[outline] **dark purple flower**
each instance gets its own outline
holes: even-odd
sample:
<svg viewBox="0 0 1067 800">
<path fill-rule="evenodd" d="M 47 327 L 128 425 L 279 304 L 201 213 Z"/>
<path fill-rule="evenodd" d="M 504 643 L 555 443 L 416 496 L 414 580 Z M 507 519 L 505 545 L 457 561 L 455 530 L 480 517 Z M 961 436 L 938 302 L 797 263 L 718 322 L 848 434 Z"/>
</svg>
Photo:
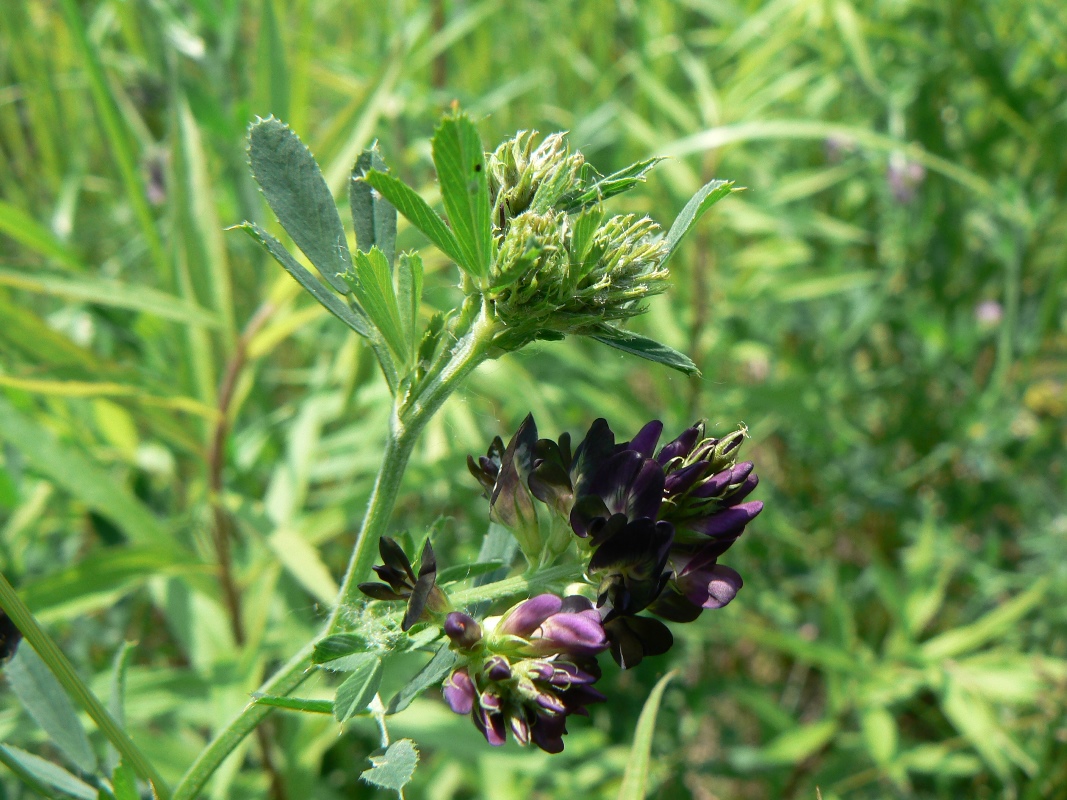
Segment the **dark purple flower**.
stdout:
<svg viewBox="0 0 1067 800">
<path fill-rule="evenodd" d="M 652 618 L 639 616 L 619 616 L 604 625 L 610 641 L 610 652 L 617 664 L 624 669 L 632 668 L 641 662 L 645 656 L 656 656 L 667 652 L 673 644 L 673 637 L 669 629 L 660 621 Z"/>
<path fill-rule="evenodd" d="M 5 611 L 0 610 L 0 661 L 3 661 L 14 654 L 22 638 L 22 634 L 20 630 L 8 616 Z"/>
<path fill-rule="evenodd" d="M 670 574 L 666 567 L 674 535 L 673 527 L 667 522 L 657 522 L 645 517 L 630 522 L 623 514 L 614 514 L 601 526 L 593 540 L 595 547 L 587 569 L 589 576 L 599 578 L 597 603 L 607 621 L 621 615 L 635 614 L 645 608 L 660 594 Z"/>
<path fill-rule="evenodd" d="M 408 558 L 397 542 L 389 537 L 382 537 L 379 541 L 379 550 L 383 563 L 372 568 L 385 583 L 371 582 L 361 583 L 358 587 L 364 594 L 378 600 L 390 601 L 407 600 L 408 607 L 400 627 L 406 632 L 416 623 L 430 618 L 429 612 L 445 612 L 450 606 L 447 596 L 436 585 L 437 566 L 433 551 L 428 539 L 424 546 L 417 578 Z"/>
</svg>

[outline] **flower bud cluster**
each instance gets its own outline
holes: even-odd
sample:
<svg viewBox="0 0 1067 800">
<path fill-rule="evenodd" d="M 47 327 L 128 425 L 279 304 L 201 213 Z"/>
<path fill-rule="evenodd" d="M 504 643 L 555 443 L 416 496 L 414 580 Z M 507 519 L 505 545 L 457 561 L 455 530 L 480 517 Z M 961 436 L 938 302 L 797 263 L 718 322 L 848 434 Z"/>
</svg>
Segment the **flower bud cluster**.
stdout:
<svg viewBox="0 0 1067 800">
<path fill-rule="evenodd" d="M 474 723 L 492 746 L 504 744 L 509 729 L 516 740 L 523 745 L 532 742 L 550 754 L 562 751 L 567 717 L 572 714 L 587 715 L 586 705 L 606 699 L 592 685 L 601 675 L 594 656 L 608 647 L 600 616 L 588 599 L 579 596 L 561 597 L 544 593 L 516 605 L 500 618 L 485 620 L 482 626 L 463 612 L 451 612 L 443 626 L 460 661 L 443 686 L 445 701 L 458 714 L 470 714 Z"/>
<path fill-rule="evenodd" d="M 496 256 L 491 272 L 488 295 L 500 320 L 512 331 L 498 342 L 505 348 L 517 347 L 533 338 L 559 338 L 566 334 L 589 334 L 605 322 L 618 321 L 642 312 L 641 300 L 665 290 L 668 272 L 660 266 L 669 251 L 659 226 L 649 218 L 626 215 L 606 217 L 601 205 L 600 177 L 579 154 L 568 151 L 560 133 L 549 137 L 535 149 L 534 134 L 524 132 L 501 145 L 487 160 Z"/>
</svg>

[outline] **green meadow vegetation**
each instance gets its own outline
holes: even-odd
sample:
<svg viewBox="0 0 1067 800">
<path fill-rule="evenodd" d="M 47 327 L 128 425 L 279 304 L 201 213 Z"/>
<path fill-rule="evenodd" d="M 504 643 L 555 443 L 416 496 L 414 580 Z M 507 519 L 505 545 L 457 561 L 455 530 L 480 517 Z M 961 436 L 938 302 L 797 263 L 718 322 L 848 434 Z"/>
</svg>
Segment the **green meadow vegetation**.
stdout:
<svg viewBox="0 0 1067 800">
<path fill-rule="evenodd" d="M 696 222 L 670 262 L 670 287 L 626 327 L 689 356 L 702 374 L 692 377 L 582 337 L 540 342 L 481 365 L 420 432 L 386 529 L 412 554 L 430 528 L 441 570 L 478 561 L 489 523 L 487 503 L 465 464 L 533 412 L 544 435 L 581 435 L 601 416 L 626 440 L 651 418 L 664 421 L 666 440 L 701 418 L 715 437 L 746 425 L 765 509 L 724 558 L 746 581 L 735 601 L 674 630 L 674 649 L 626 671 L 607 669 L 598 687 L 610 698 L 570 725 L 564 753 L 491 746 L 432 689 L 386 720 L 388 738 L 415 742 L 419 760 L 400 796 L 430 800 L 557 798 L 1067 799 L 1067 14 L 1060 0 L 671 0 L 387 0 L 27 0 L 0 3 L 0 573 L 0 603 L 41 655 L 22 642 L 0 685 L 0 798 L 103 798 L 174 797 L 320 799 L 398 796 L 360 776 L 384 762 L 382 714 L 340 712 L 332 701 L 343 676 L 316 669 L 289 699 L 254 706 L 263 719 L 195 794 L 183 793 L 182 776 L 268 679 L 318 636 L 334 608 L 382 457 L 393 401 L 371 347 L 328 313 L 250 237 L 230 228 L 249 220 L 294 249 L 249 171 L 248 128 L 258 117 L 282 119 L 312 151 L 354 242 L 347 206 L 352 164 L 374 141 L 394 174 L 442 209 L 430 140 L 443 115 L 462 109 L 489 151 L 518 131 L 562 132 L 604 176 L 656 155 L 668 158 L 606 208 L 670 224 L 700 187 L 721 178 L 740 186 Z M 462 301 L 455 264 L 401 216 L 396 247 L 422 254 L 423 324 Z M 427 658 L 401 652 L 380 676 L 380 698 L 394 696 Z M 0 650 L 18 636 L 5 624 Z"/>
</svg>

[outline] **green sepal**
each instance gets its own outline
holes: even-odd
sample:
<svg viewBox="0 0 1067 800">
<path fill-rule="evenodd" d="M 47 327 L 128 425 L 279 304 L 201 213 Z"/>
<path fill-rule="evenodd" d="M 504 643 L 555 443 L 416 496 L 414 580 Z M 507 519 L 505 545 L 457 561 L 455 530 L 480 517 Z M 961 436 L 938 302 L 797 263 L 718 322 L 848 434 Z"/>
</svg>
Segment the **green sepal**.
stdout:
<svg viewBox="0 0 1067 800">
<path fill-rule="evenodd" d="M 635 163 L 606 177 L 602 176 L 588 163 L 582 165 L 579 175 L 581 187 L 561 197 L 555 206 L 561 210 L 571 213 L 600 202 L 629 190 L 638 184 L 644 182 L 646 174 L 664 159 L 660 156 Z"/>
</svg>

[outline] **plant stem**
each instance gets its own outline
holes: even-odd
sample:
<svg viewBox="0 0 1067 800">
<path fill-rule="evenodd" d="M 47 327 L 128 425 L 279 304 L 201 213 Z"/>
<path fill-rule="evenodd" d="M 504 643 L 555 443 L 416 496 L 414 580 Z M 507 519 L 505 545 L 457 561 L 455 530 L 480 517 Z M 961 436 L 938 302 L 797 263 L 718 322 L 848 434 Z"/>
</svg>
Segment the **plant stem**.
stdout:
<svg viewBox="0 0 1067 800">
<path fill-rule="evenodd" d="M 54 642 L 40 626 L 4 575 L 0 574 L 0 605 L 25 638 L 46 664 L 69 695 L 84 709 L 100 730 L 134 772 L 153 786 L 156 796 L 162 800 L 169 800 L 172 792 L 132 740 L 78 675 L 70 662 Z"/>
<path fill-rule="evenodd" d="M 378 542 L 386 530 L 412 449 L 423 428 L 463 380 L 485 359 L 495 326 L 484 307 L 453 349 L 445 366 L 406 407 L 401 407 L 402 396 L 397 397 L 383 460 L 353 552 L 328 627 L 330 633 L 337 629 L 342 610 L 357 599 L 358 583 L 368 576 L 376 555 Z"/>
<path fill-rule="evenodd" d="M 450 593 L 449 597 L 454 606 L 461 608 L 485 601 L 508 597 L 548 588 L 560 583 L 574 581 L 581 577 L 582 567 L 577 564 L 564 564 L 532 571 L 526 574 L 457 592 Z"/>
<path fill-rule="evenodd" d="M 466 377 L 487 357 L 495 329 L 495 323 L 484 305 L 452 349 L 443 368 L 406 404 L 402 396 L 397 395 L 381 466 L 368 505 L 334 608 L 322 636 L 336 632 L 343 622 L 343 610 L 357 599 L 358 584 L 369 573 L 375 557 L 379 539 L 385 533 L 401 484 L 404 471 L 416 440 L 428 421 Z M 194 800 L 215 770 L 233 750 L 271 711 L 273 707 L 252 703 L 223 729 L 200 755 L 176 787 L 173 800 Z M 316 637 L 267 682 L 258 689 L 257 693 L 284 696 L 300 685 L 310 673 L 311 655 Z"/>
</svg>

